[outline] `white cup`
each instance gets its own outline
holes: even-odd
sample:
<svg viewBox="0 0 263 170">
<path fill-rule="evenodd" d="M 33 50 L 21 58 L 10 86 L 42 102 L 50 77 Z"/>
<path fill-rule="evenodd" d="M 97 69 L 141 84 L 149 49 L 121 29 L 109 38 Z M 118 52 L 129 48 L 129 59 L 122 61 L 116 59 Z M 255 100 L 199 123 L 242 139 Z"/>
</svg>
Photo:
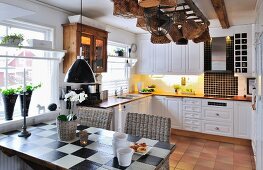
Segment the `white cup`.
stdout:
<svg viewBox="0 0 263 170">
<path fill-rule="evenodd" d="M 134 150 L 128 147 L 124 147 L 126 148 L 121 148 L 117 149 L 117 157 L 119 165 L 125 167 L 129 166 L 131 164 L 132 156 L 134 152 Z"/>
<path fill-rule="evenodd" d="M 124 148 L 129 147 L 129 143 L 126 141 L 114 141 L 113 139 L 112 143 L 113 153 L 115 158 L 117 155 L 117 150 L 120 148 Z"/>
<path fill-rule="evenodd" d="M 116 141 L 127 141 L 127 139 L 128 135 L 124 133 L 118 132 L 117 132 L 113 134 L 113 140 Z"/>
</svg>

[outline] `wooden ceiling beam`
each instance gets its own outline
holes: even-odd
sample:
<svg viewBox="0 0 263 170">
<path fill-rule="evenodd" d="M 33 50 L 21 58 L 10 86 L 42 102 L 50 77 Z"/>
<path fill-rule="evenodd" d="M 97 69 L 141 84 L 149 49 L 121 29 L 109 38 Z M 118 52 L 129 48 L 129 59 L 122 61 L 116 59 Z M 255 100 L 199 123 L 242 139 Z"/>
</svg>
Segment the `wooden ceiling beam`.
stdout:
<svg viewBox="0 0 263 170">
<path fill-rule="evenodd" d="M 227 14 L 224 0 L 211 0 L 212 4 L 214 8 L 218 18 L 223 29 L 226 29 L 230 27 L 230 26 Z"/>
</svg>

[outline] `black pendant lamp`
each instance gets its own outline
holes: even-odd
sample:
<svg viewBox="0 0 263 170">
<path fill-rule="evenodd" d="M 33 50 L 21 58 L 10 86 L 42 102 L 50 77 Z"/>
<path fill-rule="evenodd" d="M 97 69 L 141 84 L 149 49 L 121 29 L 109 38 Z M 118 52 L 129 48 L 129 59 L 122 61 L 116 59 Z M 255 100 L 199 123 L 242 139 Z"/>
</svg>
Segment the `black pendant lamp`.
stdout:
<svg viewBox="0 0 263 170">
<path fill-rule="evenodd" d="M 89 64 L 84 60 L 84 56 L 82 56 L 82 45 L 81 45 L 80 50 L 80 56 L 77 56 L 77 60 L 72 64 L 70 68 L 67 72 L 65 77 L 64 82 L 71 83 L 95 83 L 95 79 L 94 74 Z M 82 31 L 82 0 L 81 1 L 81 33 Z M 81 42 L 81 38 L 80 39 Z"/>
</svg>

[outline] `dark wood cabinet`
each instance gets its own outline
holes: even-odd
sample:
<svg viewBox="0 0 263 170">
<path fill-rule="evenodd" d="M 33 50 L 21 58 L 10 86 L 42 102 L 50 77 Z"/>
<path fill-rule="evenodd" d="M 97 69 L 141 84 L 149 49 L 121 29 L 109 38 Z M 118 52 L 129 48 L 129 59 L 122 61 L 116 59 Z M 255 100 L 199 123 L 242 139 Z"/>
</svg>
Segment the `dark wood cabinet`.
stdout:
<svg viewBox="0 0 263 170">
<path fill-rule="evenodd" d="M 95 73 L 107 72 L 107 44 L 108 32 L 100 29 L 85 25 L 84 26 L 83 24 L 81 29 L 81 24 L 77 23 L 73 23 L 75 24 L 63 24 L 63 46 L 64 50 L 68 50 L 64 58 L 63 63 L 63 72 L 66 73 L 72 64 L 73 64 L 80 52 L 80 45 L 82 45 L 82 49 L 84 58 L 90 65 Z"/>
</svg>

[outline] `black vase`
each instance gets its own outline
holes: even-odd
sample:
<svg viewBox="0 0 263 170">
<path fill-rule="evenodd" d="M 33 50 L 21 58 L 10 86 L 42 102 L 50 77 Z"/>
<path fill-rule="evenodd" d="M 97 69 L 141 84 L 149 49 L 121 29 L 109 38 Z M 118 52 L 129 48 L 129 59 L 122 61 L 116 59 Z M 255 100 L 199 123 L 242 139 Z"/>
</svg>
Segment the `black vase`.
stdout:
<svg viewBox="0 0 263 170">
<path fill-rule="evenodd" d="M 26 92 L 25 98 L 26 102 L 25 107 L 26 105 L 25 110 L 26 117 L 27 115 L 28 117 L 28 113 L 31 99 L 32 93 L 32 92 Z M 21 116 L 24 116 L 24 110 L 23 112 L 24 108 L 24 104 L 23 100 L 24 98 L 24 94 L 20 94 L 20 104 L 21 112 Z"/>
<path fill-rule="evenodd" d="M 4 105 L 5 117 L 6 120 L 12 120 L 13 118 L 13 114 L 15 105 L 17 98 L 18 95 L 17 94 L 9 95 L 4 95 L 2 94 L 3 101 Z"/>
</svg>

